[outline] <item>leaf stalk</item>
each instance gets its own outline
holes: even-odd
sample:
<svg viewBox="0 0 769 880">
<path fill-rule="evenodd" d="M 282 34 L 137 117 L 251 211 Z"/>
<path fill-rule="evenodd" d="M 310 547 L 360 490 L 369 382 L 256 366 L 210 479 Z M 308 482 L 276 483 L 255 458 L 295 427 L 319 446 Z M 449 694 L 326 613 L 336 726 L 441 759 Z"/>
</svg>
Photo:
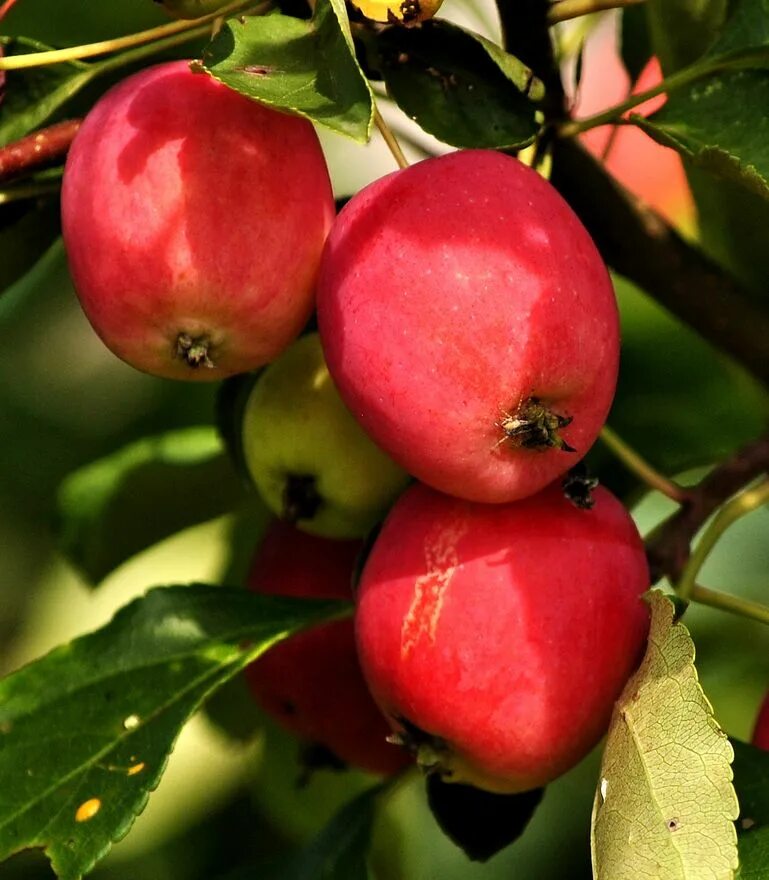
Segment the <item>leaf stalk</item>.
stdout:
<svg viewBox="0 0 769 880">
<path fill-rule="evenodd" d="M 404 153 L 395 135 L 380 113 L 379 109 L 375 105 L 374 112 L 374 120 L 377 127 L 400 169 L 404 169 L 409 167 L 409 162 Z"/>
</svg>

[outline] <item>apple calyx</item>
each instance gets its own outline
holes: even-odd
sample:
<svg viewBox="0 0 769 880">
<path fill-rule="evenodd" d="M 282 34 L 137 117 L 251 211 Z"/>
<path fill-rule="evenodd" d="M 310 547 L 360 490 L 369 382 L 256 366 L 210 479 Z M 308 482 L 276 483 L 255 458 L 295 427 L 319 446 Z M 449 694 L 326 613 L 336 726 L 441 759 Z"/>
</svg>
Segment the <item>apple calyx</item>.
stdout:
<svg viewBox="0 0 769 880">
<path fill-rule="evenodd" d="M 538 398 L 531 397 L 521 401 L 513 414 L 503 410 L 503 419 L 495 423 L 502 431 L 504 435 L 499 444 L 506 443 L 515 448 L 533 449 L 543 451 L 554 447 L 568 453 L 577 451 L 567 443 L 560 434 L 560 430 L 572 423 L 572 418 L 556 413 Z"/>
<path fill-rule="evenodd" d="M 584 510 L 589 510 L 593 508 L 595 501 L 592 492 L 599 484 L 598 478 L 590 475 L 584 464 L 581 462 L 568 471 L 561 483 L 564 495 L 573 504 L 578 508 Z"/>
<path fill-rule="evenodd" d="M 400 746 L 413 755 L 417 764 L 426 776 L 437 776 L 446 783 L 459 783 L 495 793 L 506 794 L 519 792 L 531 787 L 516 780 L 508 780 L 498 779 L 471 764 L 445 739 L 420 729 L 406 718 L 400 716 L 395 719 L 401 729 L 387 737 L 388 742 Z"/>
<path fill-rule="evenodd" d="M 213 369 L 215 365 L 209 355 L 211 342 L 207 335 L 194 337 L 184 331 L 177 336 L 176 347 L 176 356 L 183 360 L 192 370 L 202 367 Z"/>
<path fill-rule="evenodd" d="M 323 503 L 323 499 L 317 488 L 317 481 L 314 476 L 305 474 L 288 474 L 283 492 L 281 518 L 291 524 L 295 524 L 302 520 L 313 518 Z"/>
</svg>

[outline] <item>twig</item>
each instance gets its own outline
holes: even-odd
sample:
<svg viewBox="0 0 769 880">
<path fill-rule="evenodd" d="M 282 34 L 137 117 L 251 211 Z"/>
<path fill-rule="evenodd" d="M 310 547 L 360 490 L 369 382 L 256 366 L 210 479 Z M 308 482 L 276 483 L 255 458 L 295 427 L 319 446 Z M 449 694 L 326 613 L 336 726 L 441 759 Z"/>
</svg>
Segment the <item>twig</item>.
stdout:
<svg viewBox="0 0 769 880">
<path fill-rule="evenodd" d="M 675 73 L 648 89 L 644 91 L 631 94 L 621 102 L 606 109 L 594 115 L 582 119 L 565 122 L 559 129 L 559 135 L 563 138 L 571 137 L 599 126 L 618 122 L 629 111 L 662 94 L 667 94 L 677 89 L 703 78 L 714 70 L 714 65 L 703 64 L 699 65 L 693 65 Z"/>
<path fill-rule="evenodd" d="M 58 123 L 33 133 L 19 140 L 0 148 L 0 182 L 4 182 L 23 173 L 30 172 L 54 163 L 65 156 L 81 123 L 79 118 Z"/>
<path fill-rule="evenodd" d="M 745 447 L 716 467 L 696 486 L 689 489 L 689 498 L 683 507 L 658 527 L 647 541 L 646 548 L 653 584 L 666 574 L 674 584 L 679 581 L 689 558 L 691 541 L 704 522 L 726 501 L 761 475 L 769 471 L 769 432 Z"/>
<path fill-rule="evenodd" d="M 579 17 L 606 10 L 634 5 L 644 2 L 644 0 L 559 0 L 553 2 L 548 13 L 548 23 L 552 25 Z"/>
<path fill-rule="evenodd" d="M 551 6 L 549 0 L 496 0 L 502 31 L 504 48 L 530 68 L 545 86 L 545 95 L 541 108 L 548 123 L 557 123 L 567 118 L 567 103 L 559 66 L 556 59 L 547 17 Z"/>
<path fill-rule="evenodd" d="M 740 283 L 685 240 L 659 215 L 626 190 L 592 157 L 576 142 L 559 140 L 554 143 L 552 182 L 571 205 L 591 234 L 607 263 L 619 273 L 631 280 L 720 349 L 728 353 L 761 381 L 769 386 L 769 315 L 757 305 Z"/>
<path fill-rule="evenodd" d="M 182 20 L 118 38 L 66 48 L 0 58 L 0 70 L 13 70 L 36 67 L 79 60 L 110 53 L 156 41 L 170 36 L 199 28 L 202 24 L 215 21 L 218 17 L 235 13 L 255 4 L 252 0 L 241 1 L 233 3 L 218 12 L 192 20 Z"/>
</svg>

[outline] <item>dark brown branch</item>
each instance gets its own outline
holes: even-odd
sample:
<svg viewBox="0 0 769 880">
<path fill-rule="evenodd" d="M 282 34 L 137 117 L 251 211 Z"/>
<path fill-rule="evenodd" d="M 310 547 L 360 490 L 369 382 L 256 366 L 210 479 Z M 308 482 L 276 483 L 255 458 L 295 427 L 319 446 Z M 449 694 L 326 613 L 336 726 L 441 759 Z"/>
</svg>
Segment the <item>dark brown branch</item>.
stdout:
<svg viewBox="0 0 769 880">
<path fill-rule="evenodd" d="M 0 148 L 0 183 L 55 163 L 65 156 L 81 123 L 81 119 L 74 119 L 55 124 L 31 134 L 19 140 Z"/>
<path fill-rule="evenodd" d="M 566 102 L 559 68 L 555 58 L 548 16 L 551 8 L 550 0 L 496 0 L 502 29 L 503 43 L 505 50 L 515 56 L 530 68 L 545 85 L 545 97 L 542 108 L 548 121 L 557 122 L 566 116 Z"/>
<path fill-rule="evenodd" d="M 720 349 L 727 352 L 763 382 L 769 385 L 769 315 L 755 304 L 739 283 L 684 239 L 658 215 L 621 187 L 583 148 L 573 141 L 559 140 L 554 147 L 554 165 L 551 180 L 574 209 L 588 229 L 609 266 L 632 281 Z"/>
<path fill-rule="evenodd" d="M 762 474 L 769 471 L 769 432 L 720 464 L 692 490 L 686 503 L 656 530 L 647 543 L 647 554 L 652 574 L 652 584 L 667 574 L 674 583 L 678 580 L 689 556 L 691 542 L 697 532 L 711 514 L 729 498 Z"/>
</svg>

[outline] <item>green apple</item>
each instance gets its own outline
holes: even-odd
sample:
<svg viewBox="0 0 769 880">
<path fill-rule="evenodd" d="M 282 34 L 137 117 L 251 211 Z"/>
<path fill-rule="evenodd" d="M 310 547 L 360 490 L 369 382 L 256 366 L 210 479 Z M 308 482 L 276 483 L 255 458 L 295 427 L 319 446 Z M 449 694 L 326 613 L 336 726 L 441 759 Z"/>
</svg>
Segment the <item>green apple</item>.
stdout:
<svg viewBox="0 0 769 880">
<path fill-rule="evenodd" d="M 244 456 L 249 473 L 267 505 L 278 515 L 306 531 L 328 537 L 347 538 L 364 536 L 383 516 L 408 482 L 408 475 L 388 458 L 363 431 L 341 400 L 327 369 L 318 335 L 314 333 L 300 338 L 266 369 L 253 388 L 245 407 L 242 430 Z"/>
</svg>

